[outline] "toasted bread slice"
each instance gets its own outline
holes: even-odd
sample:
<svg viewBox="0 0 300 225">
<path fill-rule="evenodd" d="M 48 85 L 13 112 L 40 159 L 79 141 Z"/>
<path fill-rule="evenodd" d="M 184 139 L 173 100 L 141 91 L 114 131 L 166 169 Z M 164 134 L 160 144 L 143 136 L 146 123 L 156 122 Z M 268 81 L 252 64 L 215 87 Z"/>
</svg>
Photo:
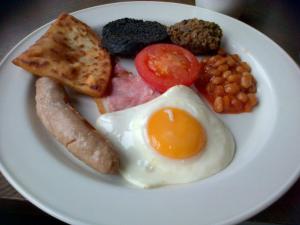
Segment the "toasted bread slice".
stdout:
<svg viewBox="0 0 300 225">
<path fill-rule="evenodd" d="M 101 47 L 101 41 L 93 31 L 87 25 L 70 15 L 66 14 L 61 14 L 51 26 L 47 32 L 32 46 L 18 57 L 13 60 L 14 64 L 38 76 L 47 76 L 55 79 L 62 83 L 67 85 L 84 94 L 99 98 L 105 90 L 109 81 L 112 69 L 110 56 L 108 52 Z"/>
</svg>

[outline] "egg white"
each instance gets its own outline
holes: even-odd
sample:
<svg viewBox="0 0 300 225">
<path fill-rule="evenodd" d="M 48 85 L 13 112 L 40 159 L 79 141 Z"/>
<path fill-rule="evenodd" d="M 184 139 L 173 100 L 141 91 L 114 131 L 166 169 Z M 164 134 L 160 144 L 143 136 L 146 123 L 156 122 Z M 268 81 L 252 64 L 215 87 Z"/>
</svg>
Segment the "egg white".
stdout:
<svg viewBox="0 0 300 225">
<path fill-rule="evenodd" d="M 121 158 L 121 173 L 124 178 L 135 185 L 145 188 L 167 185 L 171 184 L 188 183 L 208 177 L 222 170 L 231 162 L 234 155 L 235 146 L 232 134 L 218 118 L 209 110 L 196 93 L 188 87 L 179 85 L 172 88 L 160 96 L 153 100 L 144 104 L 120 111 L 104 114 L 97 118 L 96 127 L 113 145 L 119 151 Z M 153 149 L 148 140 L 147 135 L 147 122 L 151 114 L 164 107 L 172 107 L 182 109 L 194 116 L 202 125 L 206 131 L 207 141 L 202 153 L 190 158 L 182 160 L 178 160 L 170 159 L 161 155 Z"/>
</svg>

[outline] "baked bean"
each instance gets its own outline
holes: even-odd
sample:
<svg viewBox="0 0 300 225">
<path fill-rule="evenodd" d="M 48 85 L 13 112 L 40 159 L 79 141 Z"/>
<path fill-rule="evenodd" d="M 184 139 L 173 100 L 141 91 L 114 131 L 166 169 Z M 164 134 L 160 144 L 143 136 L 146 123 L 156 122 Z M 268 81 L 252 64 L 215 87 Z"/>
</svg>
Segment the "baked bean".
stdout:
<svg viewBox="0 0 300 225">
<path fill-rule="evenodd" d="M 216 69 L 213 69 L 209 71 L 210 74 L 214 76 L 220 76 L 221 75 L 221 71 L 220 71 Z"/>
<path fill-rule="evenodd" d="M 226 62 L 226 58 L 223 57 L 223 58 L 218 59 L 214 64 L 214 65 L 212 66 L 217 67 L 225 63 Z"/>
<path fill-rule="evenodd" d="M 227 64 L 231 67 L 235 65 L 236 63 L 234 59 L 230 56 L 227 56 Z"/>
<path fill-rule="evenodd" d="M 241 74 L 246 76 L 247 75 L 251 75 L 252 77 L 251 73 L 247 72 L 244 72 Z"/>
<path fill-rule="evenodd" d="M 231 106 L 232 104 L 235 108 L 235 111 L 240 111 L 243 107 L 243 106 L 242 102 L 237 99 L 238 98 L 232 97 L 231 102 Z"/>
<path fill-rule="evenodd" d="M 224 72 L 223 73 L 222 75 L 226 80 L 230 74 L 231 76 L 231 72 L 232 71 L 228 70 Z"/>
<path fill-rule="evenodd" d="M 228 111 L 230 108 L 230 97 L 227 95 L 226 94 L 223 98 L 223 106 L 225 111 Z"/>
<path fill-rule="evenodd" d="M 252 76 L 250 75 L 243 75 L 241 78 L 241 86 L 244 88 L 248 88 L 253 84 L 252 80 Z"/>
<path fill-rule="evenodd" d="M 253 107 L 250 102 L 247 102 L 244 106 L 244 111 L 247 112 L 251 112 L 253 108 Z"/>
<path fill-rule="evenodd" d="M 247 94 L 246 94 L 243 92 L 239 92 L 237 95 L 237 99 L 238 99 L 242 102 L 244 103 L 248 101 L 248 97 Z"/>
<path fill-rule="evenodd" d="M 213 103 L 214 109 L 215 111 L 219 113 L 222 112 L 223 112 L 224 109 L 222 97 L 216 97 L 215 101 L 214 99 L 214 105 Z"/>
<path fill-rule="evenodd" d="M 227 78 L 228 81 L 231 82 L 236 82 L 240 80 L 240 75 L 236 74 L 231 74 L 233 75 L 229 75 Z"/>
<path fill-rule="evenodd" d="M 240 86 L 236 83 L 228 83 L 230 84 L 226 84 L 224 87 L 225 92 L 229 94 L 233 94 L 231 95 L 237 94 L 240 90 Z"/>
<path fill-rule="evenodd" d="M 221 72 L 224 72 L 228 70 L 229 68 L 229 66 L 225 64 L 223 64 L 219 66 L 218 67 L 217 69 Z"/>
<path fill-rule="evenodd" d="M 213 76 L 211 79 L 211 81 L 212 83 L 217 85 L 223 83 L 224 79 L 223 77 L 219 76 Z"/>
<path fill-rule="evenodd" d="M 216 96 L 224 96 L 225 94 L 224 87 L 221 85 L 217 85 L 214 90 L 215 97 Z"/>
<path fill-rule="evenodd" d="M 237 66 L 236 69 L 237 72 L 241 73 L 246 72 L 245 68 L 241 66 Z"/>
<path fill-rule="evenodd" d="M 210 63 L 213 63 L 215 60 L 215 56 L 211 57 L 208 59 L 209 64 Z"/>
<path fill-rule="evenodd" d="M 206 91 L 209 93 L 213 93 L 214 87 L 215 86 L 211 83 L 208 83 L 206 87 Z"/>
<path fill-rule="evenodd" d="M 251 105 L 251 106 L 255 106 L 257 103 L 257 99 L 255 94 L 251 93 L 249 94 L 248 95 L 249 101 Z"/>
<path fill-rule="evenodd" d="M 251 87 L 247 89 L 249 93 L 256 93 L 257 90 L 256 85 L 252 85 Z"/>
<path fill-rule="evenodd" d="M 250 72 L 251 70 L 251 68 L 248 63 L 243 61 L 242 63 L 241 61 L 241 65 L 246 71 Z"/>
<path fill-rule="evenodd" d="M 240 55 L 234 54 L 230 56 L 237 62 L 240 62 L 241 60 L 239 56 Z"/>
<path fill-rule="evenodd" d="M 217 55 L 212 57 L 209 59 L 209 62 L 213 63 L 217 61 L 218 59 L 223 58 L 221 56 Z"/>
<path fill-rule="evenodd" d="M 205 64 L 208 62 L 208 58 L 203 58 L 201 62 Z"/>
</svg>

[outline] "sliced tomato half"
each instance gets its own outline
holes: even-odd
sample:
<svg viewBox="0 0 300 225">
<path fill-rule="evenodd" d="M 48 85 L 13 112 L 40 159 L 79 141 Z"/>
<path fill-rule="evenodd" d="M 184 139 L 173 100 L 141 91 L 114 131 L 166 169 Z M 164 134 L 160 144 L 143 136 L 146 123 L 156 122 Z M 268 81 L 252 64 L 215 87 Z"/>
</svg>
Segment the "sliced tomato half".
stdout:
<svg viewBox="0 0 300 225">
<path fill-rule="evenodd" d="M 164 92 L 171 87 L 178 85 L 183 85 L 190 86 L 198 79 L 202 66 L 197 59 L 192 53 L 185 49 L 179 46 L 172 44 L 155 44 L 148 46 L 138 53 L 135 59 L 135 65 L 137 70 L 139 74 L 149 85 L 155 89 L 160 92 Z"/>
</svg>

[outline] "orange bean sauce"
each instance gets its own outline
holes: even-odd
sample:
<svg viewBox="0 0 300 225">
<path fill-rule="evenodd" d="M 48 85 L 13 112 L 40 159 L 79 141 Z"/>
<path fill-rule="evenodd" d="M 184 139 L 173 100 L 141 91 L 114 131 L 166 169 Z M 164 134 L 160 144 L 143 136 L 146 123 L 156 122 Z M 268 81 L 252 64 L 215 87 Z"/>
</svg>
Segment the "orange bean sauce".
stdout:
<svg viewBox="0 0 300 225">
<path fill-rule="evenodd" d="M 251 67 L 246 62 L 242 61 L 238 55 L 236 54 L 231 55 L 226 53 L 222 50 L 217 55 L 205 58 L 201 61 L 204 66 L 204 70 L 196 84 L 197 89 L 202 93 L 211 105 L 215 112 L 222 113 L 236 113 L 251 112 L 258 103 L 258 100 L 256 96 L 257 83 L 254 77 L 251 73 Z"/>
</svg>

